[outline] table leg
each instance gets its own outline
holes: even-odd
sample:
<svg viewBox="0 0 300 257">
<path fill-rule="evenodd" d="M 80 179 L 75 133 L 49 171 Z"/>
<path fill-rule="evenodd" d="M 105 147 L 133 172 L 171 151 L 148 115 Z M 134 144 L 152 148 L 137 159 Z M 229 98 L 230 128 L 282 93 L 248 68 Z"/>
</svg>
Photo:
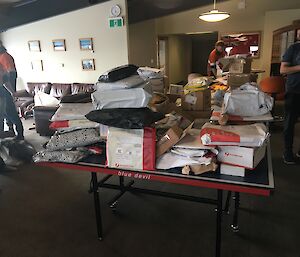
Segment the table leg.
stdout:
<svg viewBox="0 0 300 257">
<path fill-rule="evenodd" d="M 235 192 L 235 196 L 234 199 L 235 205 L 233 219 L 233 224 L 231 225 L 233 232 L 237 232 L 239 231 L 238 220 L 238 215 L 240 204 L 240 194 L 239 192 Z"/>
<path fill-rule="evenodd" d="M 232 193 L 231 191 L 228 191 L 226 201 L 225 206 L 223 211 L 227 214 L 229 214 L 229 210 L 231 201 L 231 197 Z"/>
<path fill-rule="evenodd" d="M 216 257 L 220 257 L 221 255 L 221 233 L 222 229 L 221 227 L 222 221 L 223 203 L 223 190 L 219 190 L 221 189 L 217 190 L 217 209 L 216 226 Z"/>
<path fill-rule="evenodd" d="M 97 174 L 94 172 L 91 173 L 92 179 L 92 188 L 94 199 L 94 203 L 96 218 L 97 229 L 98 239 L 101 240 L 102 240 L 103 233 L 102 230 L 102 224 L 101 211 L 99 195 L 98 187 L 98 183 Z"/>
</svg>

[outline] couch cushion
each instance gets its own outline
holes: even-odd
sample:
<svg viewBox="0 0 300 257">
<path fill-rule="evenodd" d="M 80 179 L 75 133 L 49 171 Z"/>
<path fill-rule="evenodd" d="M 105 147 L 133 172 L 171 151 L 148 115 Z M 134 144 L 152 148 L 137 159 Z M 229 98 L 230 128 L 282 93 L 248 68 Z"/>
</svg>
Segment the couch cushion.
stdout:
<svg viewBox="0 0 300 257">
<path fill-rule="evenodd" d="M 26 90 L 30 95 L 34 96 L 37 92 L 41 92 L 49 94 L 50 92 L 51 87 L 51 83 L 45 82 L 28 82 L 25 87 L 26 87 Z"/>
<path fill-rule="evenodd" d="M 73 83 L 71 86 L 71 93 L 72 95 L 77 94 L 89 92 L 93 92 L 94 90 L 94 86 L 93 84 L 77 83 Z"/>
<path fill-rule="evenodd" d="M 58 98 L 60 98 L 67 95 L 71 93 L 71 84 L 55 83 L 53 83 L 51 87 L 50 94 L 52 96 Z"/>
</svg>

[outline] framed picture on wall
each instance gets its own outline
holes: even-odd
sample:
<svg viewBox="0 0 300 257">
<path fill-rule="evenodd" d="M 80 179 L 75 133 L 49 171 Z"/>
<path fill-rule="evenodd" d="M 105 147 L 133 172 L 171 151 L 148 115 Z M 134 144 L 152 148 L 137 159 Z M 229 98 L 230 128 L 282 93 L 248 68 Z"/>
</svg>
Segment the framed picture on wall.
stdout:
<svg viewBox="0 0 300 257">
<path fill-rule="evenodd" d="M 36 72 L 40 72 L 43 71 L 43 61 L 41 60 L 35 60 L 31 61 L 31 69 Z"/>
<path fill-rule="evenodd" d="M 87 51 L 92 51 L 93 49 L 93 39 L 91 38 L 83 38 L 79 39 L 80 50 Z"/>
<path fill-rule="evenodd" d="M 65 39 L 57 39 L 52 41 L 53 45 L 54 52 L 55 51 L 66 51 L 66 48 Z"/>
<path fill-rule="evenodd" d="M 30 40 L 32 41 L 28 41 L 29 52 L 30 51 L 35 52 L 39 52 L 41 51 L 40 42 L 39 40 Z"/>
<path fill-rule="evenodd" d="M 255 58 L 259 58 L 260 54 L 260 49 L 261 33 L 259 32 L 245 32 L 241 33 L 229 33 L 221 35 L 220 39 L 224 41 L 226 46 L 226 48 L 225 49 L 228 55 L 243 54 L 248 54 L 250 57 Z"/>
<path fill-rule="evenodd" d="M 90 71 L 95 70 L 95 60 L 93 59 L 83 59 L 82 62 L 82 70 L 85 71 Z"/>
</svg>

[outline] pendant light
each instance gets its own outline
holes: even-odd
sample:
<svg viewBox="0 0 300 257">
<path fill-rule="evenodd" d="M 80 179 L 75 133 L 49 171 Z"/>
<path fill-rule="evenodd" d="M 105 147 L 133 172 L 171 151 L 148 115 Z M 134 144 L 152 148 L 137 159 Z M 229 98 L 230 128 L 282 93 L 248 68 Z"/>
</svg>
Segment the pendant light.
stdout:
<svg viewBox="0 0 300 257">
<path fill-rule="evenodd" d="M 216 22 L 224 20 L 230 17 L 230 14 L 227 12 L 223 12 L 216 9 L 216 0 L 214 0 L 214 5 L 213 10 L 212 10 L 209 12 L 203 13 L 198 17 L 202 20 L 208 22 Z"/>
</svg>

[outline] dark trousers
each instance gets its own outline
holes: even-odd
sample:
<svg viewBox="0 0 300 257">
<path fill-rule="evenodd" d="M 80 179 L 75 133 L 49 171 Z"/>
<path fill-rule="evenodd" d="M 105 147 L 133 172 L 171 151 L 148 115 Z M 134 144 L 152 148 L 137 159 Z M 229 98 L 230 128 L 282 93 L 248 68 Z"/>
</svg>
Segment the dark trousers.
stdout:
<svg viewBox="0 0 300 257">
<path fill-rule="evenodd" d="M 294 131 L 295 125 L 300 115 L 300 93 L 286 93 L 285 98 L 285 113 L 284 128 L 284 132 L 283 130 L 284 137 L 285 151 L 290 153 L 294 150 L 293 149 Z"/>
<path fill-rule="evenodd" d="M 1 101 L 5 101 L 5 106 L 4 115 L 5 116 L 0 118 L 1 119 L 0 126 L 1 126 L 0 130 L 3 131 L 3 118 L 7 119 L 10 122 L 15 125 L 17 133 L 17 137 L 19 138 L 23 138 L 24 136 L 24 129 L 21 121 L 17 112 L 16 107 L 14 103 L 13 99 L 11 95 L 7 90 L 2 87 L 1 90 L 0 95 L 1 93 Z"/>
</svg>

